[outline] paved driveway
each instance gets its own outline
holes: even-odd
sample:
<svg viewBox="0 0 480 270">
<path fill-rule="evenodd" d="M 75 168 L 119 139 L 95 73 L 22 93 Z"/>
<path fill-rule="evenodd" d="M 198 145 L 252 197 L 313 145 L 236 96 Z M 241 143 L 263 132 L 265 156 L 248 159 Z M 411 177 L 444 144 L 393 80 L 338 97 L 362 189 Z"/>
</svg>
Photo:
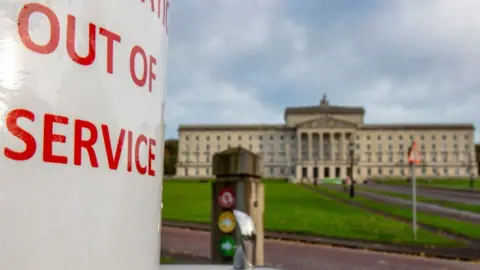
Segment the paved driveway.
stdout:
<svg viewBox="0 0 480 270">
<path fill-rule="evenodd" d="M 318 270 L 322 269 L 341 270 L 387 270 L 402 270 L 406 269 L 419 270 L 480 270 L 480 264 L 467 263 L 435 259 L 430 259 L 418 257 L 383 253 L 363 250 L 356 250 L 330 247 L 326 246 L 287 242 L 272 240 L 265 240 L 265 261 L 267 265 L 282 268 L 288 270 Z M 162 248 L 170 252 L 190 254 L 205 257 L 210 257 L 210 232 L 194 231 L 182 229 L 162 227 Z"/>
</svg>

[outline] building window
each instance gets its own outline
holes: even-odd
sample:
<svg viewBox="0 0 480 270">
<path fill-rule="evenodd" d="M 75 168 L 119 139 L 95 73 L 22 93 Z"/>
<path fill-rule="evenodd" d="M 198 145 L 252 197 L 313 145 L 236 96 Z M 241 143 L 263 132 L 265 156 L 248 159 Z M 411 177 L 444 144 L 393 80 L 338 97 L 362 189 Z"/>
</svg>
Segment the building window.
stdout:
<svg viewBox="0 0 480 270">
<path fill-rule="evenodd" d="M 238 136 L 238 140 L 242 140 L 242 136 Z"/>
<path fill-rule="evenodd" d="M 381 140 L 381 135 L 378 135 L 377 138 L 377 140 Z"/>
<path fill-rule="evenodd" d="M 370 140 L 370 136 L 367 135 L 366 138 L 368 140 Z"/>
<path fill-rule="evenodd" d="M 284 169 L 285 168 L 280 168 L 280 174 L 283 175 L 285 174 Z"/>
<path fill-rule="evenodd" d="M 252 144 L 249 144 L 249 150 L 252 150 Z"/>
<path fill-rule="evenodd" d="M 208 168 L 206 168 L 206 175 L 210 175 L 210 169 Z"/>
<path fill-rule="evenodd" d="M 252 141 L 252 136 L 250 134 L 249 139 L 249 141 Z"/>
<path fill-rule="evenodd" d="M 421 135 L 420 138 L 422 140 L 424 140 L 424 135 Z"/>
<path fill-rule="evenodd" d="M 207 151 L 210 150 L 210 145 L 208 144 L 207 143 L 206 148 Z"/>
<path fill-rule="evenodd" d="M 210 139 L 209 135 L 208 137 L 207 135 L 206 140 L 209 141 Z"/>
<path fill-rule="evenodd" d="M 392 140 L 392 136 L 390 134 L 388 137 L 388 140 Z"/>
<path fill-rule="evenodd" d="M 427 172 L 425 167 L 423 168 L 422 169 L 422 174 L 425 176 Z"/>
<path fill-rule="evenodd" d="M 389 173 L 391 177 L 392 175 L 393 177 L 394 171 L 393 169 L 389 169 Z"/>
<path fill-rule="evenodd" d="M 414 136 L 412 134 L 410 137 L 411 142 L 412 141 L 414 140 Z"/>
<path fill-rule="evenodd" d="M 367 175 L 370 176 L 371 176 L 371 170 L 369 167 L 367 170 Z"/>
<path fill-rule="evenodd" d="M 196 168 L 195 171 L 195 175 L 198 176 L 199 172 L 198 168 Z"/>
<path fill-rule="evenodd" d="M 284 140 L 284 136 L 282 134 L 280 137 L 280 140 Z M 282 172 L 282 174 L 283 174 L 283 173 Z"/>
<path fill-rule="evenodd" d="M 456 176 L 460 176 L 460 169 L 458 168 L 455 169 L 455 174 Z"/>
<path fill-rule="evenodd" d="M 196 140 L 198 141 L 199 140 L 199 136 L 196 136 Z"/>
<path fill-rule="evenodd" d="M 263 136 L 259 136 L 259 140 L 263 140 Z"/>
<path fill-rule="evenodd" d="M 217 141 L 220 141 L 220 136 L 217 136 Z"/>
<path fill-rule="evenodd" d="M 448 168 L 444 168 L 444 175 L 447 176 L 449 175 L 449 171 Z"/>
<path fill-rule="evenodd" d="M 403 136 L 401 134 L 399 137 L 399 140 L 403 140 Z"/>
<path fill-rule="evenodd" d="M 467 134 L 464 136 L 465 140 L 468 140 L 469 139 L 469 135 Z"/>
<path fill-rule="evenodd" d="M 231 141 L 229 140 L 231 140 L 231 136 L 229 135 L 227 138 L 227 140 Z"/>
<path fill-rule="evenodd" d="M 455 140 L 457 140 L 457 135 L 453 135 L 453 140 L 457 141 Z"/>
<path fill-rule="evenodd" d="M 274 174 L 274 168 L 272 167 L 270 167 L 270 175 L 273 176 Z"/>
<path fill-rule="evenodd" d="M 431 145 L 432 150 L 435 150 L 436 149 L 436 145 L 434 144 Z"/>
<path fill-rule="evenodd" d="M 187 136 L 189 135 L 185 136 L 185 140 L 188 141 L 189 140 L 189 136 Z"/>
<path fill-rule="evenodd" d="M 447 140 L 447 136 L 446 135 L 442 135 L 442 140 Z"/>
<path fill-rule="evenodd" d="M 435 135 L 432 135 L 431 139 L 434 140 L 436 139 Z"/>
<path fill-rule="evenodd" d="M 378 168 L 378 175 L 380 175 L 381 177 L 382 173 L 382 168 Z"/>
</svg>

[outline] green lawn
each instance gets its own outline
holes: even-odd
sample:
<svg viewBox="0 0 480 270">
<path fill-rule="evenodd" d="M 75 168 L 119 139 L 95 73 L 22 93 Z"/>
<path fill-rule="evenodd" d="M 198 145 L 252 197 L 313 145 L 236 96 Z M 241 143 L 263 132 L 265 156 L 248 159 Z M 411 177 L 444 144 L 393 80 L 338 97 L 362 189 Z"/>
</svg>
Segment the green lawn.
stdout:
<svg viewBox="0 0 480 270">
<path fill-rule="evenodd" d="M 373 214 L 359 209 L 327 198 L 297 185 L 285 183 L 266 182 L 266 197 L 265 226 L 267 230 L 274 230 L 306 233 L 348 239 L 370 240 L 382 242 L 412 244 L 411 227 L 407 224 L 395 221 L 382 216 Z M 167 220 L 175 220 L 199 222 L 210 222 L 210 206 L 211 190 L 210 183 L 166 181 L 164 185 L 164 199 L 163 218 Z M 440 245 L 458 245 L 458 243 L 435 234 L 420 230 L 417 244 Z"/>
<path fill-rule="evenodd" d="M 160 260 L 160 264 L 171 264 L 175 262 L 176 261 L 172 258 L 164 256 L 162 256 Z"/>
<path fill-rule="evenodd" d="M 445 201 L 443 200 L 421 196 L 417 196 L 417 201 L 422 202 L 434 204 L 465 211 L 468 211 L 476 213 L 480 213 L 480 205 L 474 205 L 465 203 Z M 412 200 L 412 196 L 408 194 L 399 193 L 395 192 L 378 190 L 372 188 L 368 188 L 368 186 L 358 186 L 358 189 L 373 193 L 375 193 L 408 200 Z"/>
<path fill-rule="evenodd" d="M 436 215 L 417 212 L 417 218 L 418 222 L 437 227 L 444 230 L 454 232 L 475 239 L 480 239 L 480 225 L 470 222 L 460 221 L 453 219 L 441 217 Z M 380 203 L 374 200 L 367 199 L 358 195 L 353 200 L 366 206 L 404 218 L 411 219 L 412 215 L 411 209 L 408 207 L 393 205 L 385 203 Z M 340 198 L 349 198 L 347 194 L 340 190 L 333 189 L 328 187 L 317 187 L 320 189 L 329 193 L 330 194 Z"/>
<path fill-rule="evenodd" d="M 436 187 L 452 189 L 470 189 L 470 180 L 466 179 L 431 179 L 429 182 L 429 179 L 425 179 L 419 178 L 416 183 L 421 186 L 430 187 Z M 405 179 L 400 180 L 398 179 L 394 179 L 390 180 L 378 180 L 377 183 L 395 185 L 411 185 L 405 181 Z M 474 189 L 480 192 L 480 178 L 476 178 L 474 184 Z"/>
</svg>

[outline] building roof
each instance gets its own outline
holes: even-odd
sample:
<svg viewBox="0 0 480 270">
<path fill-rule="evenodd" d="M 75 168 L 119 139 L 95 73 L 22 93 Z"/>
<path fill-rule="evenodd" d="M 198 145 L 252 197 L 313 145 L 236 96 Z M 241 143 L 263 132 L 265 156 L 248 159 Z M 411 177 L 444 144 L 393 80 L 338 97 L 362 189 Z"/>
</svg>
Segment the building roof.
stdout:
<svg viewBox="0 0 480 270">
<path fill-rule="evenodd" d="M 279 130 L 292 130 L 294 129 L 283 124 L 216 124 L 218 125 L 212 124 L 196 125 L 180 125 L 177 131 L 236 131 L 234 130 L 243 131 L 256 131 Z"/>
<path fill-rule="evenodd" d="M 313 106 L 292 107 L 288 107 L 285 109 L 284 118 L 286 119 L 287 115 L 292 114 L 321 114 L 352 115 L 350 114 L 357 115 L 364 115 L 366 110 L 362 107 L 340 106 L 330 105 L 330 104 L 325 94 L 324 94 L 321 101 L 320 101 L 319 105 Z"/>
<path fill-rule="evenodd" d="M 363 130 L 473 130 L 475 129 L 473 124 L 463 123 L 440 123 L 436 124 L 430 123 L 432 124 L 416 123 L 408 123 L 404 124 L 365 124 L 358 127 L 358 129 Z"/>
<path fill-rule="evenodd" d="M 285 117 L 290 114 L 335 114 L 339 115 L 358 114 L 365 114 L 365 109 L 362 107 L 335 106 L 330 105 L 319 105 L 315 106 L 293 107 L 287 107 L 285 111 Z"/>
<path fill-rule="evenodd" d="M 359 125 L 356 129 L 363 130 L 432 130 L 474 130 L 474 124 L 462 123 L 427 124 L 419 123 L 407 123 L 405 124 L 367 124 Z M 224 124 L 222 125 L 180 125 L 178 131 L 243 131 L 261 131 L 284 130 L 295 130 L 295 128 L 280 124 L 230 124 L 232 125 Z"/>
</svg>

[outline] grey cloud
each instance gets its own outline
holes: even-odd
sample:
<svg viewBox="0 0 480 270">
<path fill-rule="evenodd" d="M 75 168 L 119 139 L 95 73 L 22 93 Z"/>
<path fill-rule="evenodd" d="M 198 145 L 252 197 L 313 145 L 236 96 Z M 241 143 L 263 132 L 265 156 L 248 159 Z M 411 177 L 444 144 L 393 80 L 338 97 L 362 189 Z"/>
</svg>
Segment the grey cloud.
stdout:
<svg viewBox="0 0 480 270">
<path fill-rule="evenodd" d="M 480 9 L 480 3 L 475 1 L 456 0 L 413 1 L 409 0 L 379 1 L 380 5 L 359 6 L 357 10 L 347 9 L 346 5 L 329 6 L 327 15 L 313 3 L 309 12 L 299 12 L 308 5 L 297 1 L 251 1 L 248 6 L 242 1 L 210 1 L 208 6 L 197 1 L 178 0 L 171 16 L 171 46 L 168 79 L 167 120 L 171 123 L 170 134 L 174 134 L 177 124 L 191 122 L 252 122 L 281 120 L 283 107 L 292 105 L 313 104 L 327 91 L 332 103 L 367 106 L 367 120 L 382 122 L 473 122 L 480 125 L 480 115 L 478 110 L 480 81 L 480 19 L 474 11 Z M 239 103 L 244 101 L 251 103 L 248 113 Z M 302 8 L 289 9 L 297 3 Z"/>
</svg>

